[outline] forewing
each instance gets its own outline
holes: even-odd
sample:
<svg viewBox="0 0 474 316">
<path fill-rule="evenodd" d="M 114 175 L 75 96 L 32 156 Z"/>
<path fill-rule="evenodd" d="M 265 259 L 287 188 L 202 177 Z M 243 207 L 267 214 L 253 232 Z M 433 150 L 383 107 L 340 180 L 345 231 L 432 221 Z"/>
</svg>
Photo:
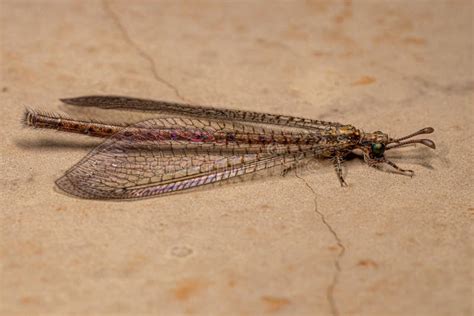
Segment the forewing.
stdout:
<svg viewBox="0 0 474 316">
<path fill-rule="evenodd" d="M 153 125 L 157 120 L 148 120 L 125 129 L 107 140 L 101 145 L 92 151 L 77 164 L 65 173 L 56 183 L 63 190 L 73 195 L 93 199 L 127 199 L 140 198 L 183 190 L 216 182 L 279 165 L 296 161 L 297 154 L 283 155 L 271 152 L 246 154 L 242 153 L 216 152 L 200 150 L 191 151 L 183 145 L 190 144 L 182 141 L 181 147 L 173 145 L 172 140 L 166 147 L 162 142 L 148 139 L 143 135 L 135 135 L 129 133 L 135 128 Z"/>
<path fill-rule="evenodd" d="M 221 120 L 249 122 L 261 124 L 282 125 L 280 126 L 317 130 L 323 130 L 328 126 L 341 126 L 342 124 L 334 122 L 329 122 L 298 117 L 255 112 L 205 106 L 201 106 L 171 102 L 150 100 L 121 96 L 84 96 L 75 98 L 61 99 L 61 101 L 68 104 L 77 106 L 96 107 L 107 109 L 135 110 L 186 116 L 210 118 Z"/>
</svg>

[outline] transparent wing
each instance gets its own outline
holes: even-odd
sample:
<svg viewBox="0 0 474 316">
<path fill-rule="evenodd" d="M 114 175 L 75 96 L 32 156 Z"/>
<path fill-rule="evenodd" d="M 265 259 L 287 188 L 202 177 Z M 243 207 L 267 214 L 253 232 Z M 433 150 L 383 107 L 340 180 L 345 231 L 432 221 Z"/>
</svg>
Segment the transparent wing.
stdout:
<svg viewBox="0 0 474 316">
<path fill-rule="evenodd" d="M 323 121 L 285 115 L 280 115 L 265 113 L 227 109 L 215 107 L 192 105 L 188 104 L 171 102 L 150 100 L 121 96 L 84 96 L 75 98 L 61 99 L 61 101 L 67 104 L 86 107 L 96 107 L 106 109 L 135 110 L 169 114 L 225 120 L 251 122 L 255 123 L 279 125 L 283 126 L 308 129 L 317 130 L 324 129 L 328 126 L 341 126 L 341 123 Z"/>
<path fill-rule="evenodd" d="M 150 120 L 126 128 L 107 140 L 101 145 L 92 151 L 77 164 L 66 172 L 64 176 L 57 180 L 58 187 L 70 194 L 85 198 L 96 199 L 130 199 L 146 197 L 188 189 L 251 173 L 283 164 L 292 163 L 300 157 L 301 152 L 288 153 L 282 154 L 277 152 L 243 153 L 232 150 L 228 151 L 212 151 L 208 148 L 196 147 L 202 143 L 191 144 L 190 142 L 160 141 L 147 136 L 146 132 L 135 132 L 149 126 L 151 132 L 158 123 L 163 128 L 163 121 Z M 196 146 L 190 150 L 191 145 Z"/>
</svg>

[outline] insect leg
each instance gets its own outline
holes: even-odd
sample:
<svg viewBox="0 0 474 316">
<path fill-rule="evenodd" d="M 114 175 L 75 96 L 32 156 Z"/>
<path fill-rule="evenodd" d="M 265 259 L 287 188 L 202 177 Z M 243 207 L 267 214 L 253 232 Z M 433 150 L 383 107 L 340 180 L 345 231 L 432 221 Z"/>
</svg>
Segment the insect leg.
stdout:
<svg viewBox="0 0 474 316">
<path fill-rule="evenodd" d="M 374 159 L 370 158 L 367 154 L 364 154 L 364 159 L 369 166 L 381 170 L 383 169 L 379 166 L 384 163 L 386 163 L 387 164 L 397 171 L 396 173 L 413 177 L 414 173 L 414 171 L 412 170 L 408 170 L 400 168 L 400 167 L 391 161 L 383 157 L 379 159 Z"/>
<path fill-rule="evenodd" d="M 290 164 L 288 164 L 284 165 L 284 169 L 281 172 L 281 176 L 286 176 L 290 171 L 295 169 L 299 167 L 297 166 L 303 165 L 303 164 L 308 162 L 307 156 L 307 152 L 305 152 L 295 153 L 294 158 L 295 160 L 290 162 Z"/>
<path fill-rule="evenodd" d="M 335 156 L 333 161 L 335 170 L 340 183 L 342 187 L 347 186 L 347 184 L 344 179 L 343 176 L 342 166 L 343 160 L 340 156 Z"/>
<path fill-rule="evenodd" d="M 414 172 L 413 170 L 409 170 L 403 169 L 398 166 L 394 163 L 389 160 L 385 159 L 384 160 L 385 164 L 386 163 L 401 173 L 401 174 L 406 175 L 412 177 L 414 176 Z"/>
</svg>

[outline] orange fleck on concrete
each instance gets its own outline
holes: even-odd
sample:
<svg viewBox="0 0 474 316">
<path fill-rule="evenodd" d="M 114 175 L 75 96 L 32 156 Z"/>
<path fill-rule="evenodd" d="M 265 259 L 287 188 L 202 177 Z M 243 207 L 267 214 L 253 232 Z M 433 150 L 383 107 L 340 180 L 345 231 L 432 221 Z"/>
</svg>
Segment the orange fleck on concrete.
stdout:
<svg viewBox="0 0 474 316">
<path fill-rule="evenodd" d="M 40 303 L 38 298 L 29 296 L 25 296 L 21 298 L 20 299 L 20 303 L 24 305 L 38 304 Z"/>
<path fill-rule="evenodd" d="M 27 241 L 25 242 L 20 244 L 21 246 L 21 248 L 20 248 L 24 254 L 31 255 L 42 255 L 43 253 L 43 247 L 41 244 L 34 241 Z"/>
<path fill-rule="evenodd" d="M 335 23 L 340 24 L 344 23 L 346 20 L 352 17 L 352 1 L 344 1 L 344 6 L 341 13 L 335 16 L 334 19 Z"/>
<path fill-rule="evenodd" d="M 309 39 L 310 35 L 301 25 L 290 25 L 287 30 L 283 33 L 284 38 L 289 38 L 294 40 L 298 40 L 305 41 Z"/>
<path fill-rule="evenodd" d="M 274 312 L 278 311 L 283 308 L 287 305 L 290 304 L 290 300 L 286 298 L 281 297 L 267 296 L 262 296 L 261 299 L 265 304 L 268 312 Z"/>
<path fill-rule="evenodd" d="M 328 246 L 327 249 L 333 252 L 337 252 L 340 251 L 340 246 L 336 245 L 331 245 L 333 246 Z"/>
<path fill-rule="evenodd" d="M 376 81 L 375 77 L 369 76 L 362 76 L 357 80 L 352 83 L 353 86 L 360 85 L 366 85 L 374 83 Z"/>
<path fill-rule="evenodd" d="M 253 236 L 259 235 L 258 234 L 258 232 L 256 228 L 252 227 L 247 227 L 245 230 L 246 234 Z"/>
<path fill-rule="evenodd" d="M 207 286 L 207 283 L 204 282 L 200 280 L 194 279 L 188 279 L 180 282 L 176 288 L 173 291 L 174 296 L 177 300 L 184 301 L 188 300 L 191 297 L 195 295 L 201 290 Z"/>
<path fill-rule="evenodd" d="M 370 259 L 363 259 L 358 262 L 357 265 L 363 267 L 367 267 L 378 268 L 378 264 L 374 261 Z"/>
<path fill-rule="evenodd" d="M 312 53 L 313 56 L 318 58 L 321 57 L 327 57 L 332 56 L 332 53 L 327 52 L 318 50 L 314 50 Z"/>
<path fill-rule="evenodd" d="M 138 254 L 129 258 L 125 265 L 124 264 L 123 272 L 125 275 L 129 275 L 136 272 L 141 270 L 147 263 L 149 261 L 147 257 L 143 255 L 139 254 Z"/>
<path fill-rule="evenodd" d="M 407 44 L 420 45 L 420 46 L 425 45 L 426 45 L 426 40 L 424 38 L 416 37 L 407 37 L 403 39 L 403 42 Z"/>
<path fill-rule="evenodd" d="M 231 288 L 234 288 L 236 284 L 236 281 L 234 279 L 230 279 L 228 282 L 228 286 Z"/>
</svg>

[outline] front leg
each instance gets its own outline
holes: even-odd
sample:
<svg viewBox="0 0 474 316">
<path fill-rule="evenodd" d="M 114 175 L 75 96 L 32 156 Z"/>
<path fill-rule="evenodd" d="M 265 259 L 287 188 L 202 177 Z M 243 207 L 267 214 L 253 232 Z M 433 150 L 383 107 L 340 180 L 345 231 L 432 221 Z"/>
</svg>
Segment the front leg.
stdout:
<svg viewBox="0 0 474 316">
<path fill-rule="evenodd" d="M 414 176 L 414 171 L 412 170 L 403 169 L 398 166 L 394 163 L 387 159 L 384 159 L 384 162 L 391 166 L 395 169 L 401 174 L 412 177 Z"/>
<path fill-rule="evenodd" d="M 344 179 L 343 175 L 342 166 L 343 161 L 342 157 L 339 156 L 335 156 L 333 160 L 334 167 L 338 178 L 342 187 L 347 186 L 347 184 Z"/>
<path fill-rule="evenodd" d="M 381 166 L 380 165 L 385 163 L 392 167 L 396 171 L 390 171 L 390 172 L 408 176 L 413 177 L 414 175 L 414 171 L 400 168 L 399 166 L 384 157 L 377 159 L 373 159 L 368 156 L 369 155 L 364 155 L 364 159 L 370 167 L 373 167 L 377 169 L 382 170 Z"/>
</svg>

